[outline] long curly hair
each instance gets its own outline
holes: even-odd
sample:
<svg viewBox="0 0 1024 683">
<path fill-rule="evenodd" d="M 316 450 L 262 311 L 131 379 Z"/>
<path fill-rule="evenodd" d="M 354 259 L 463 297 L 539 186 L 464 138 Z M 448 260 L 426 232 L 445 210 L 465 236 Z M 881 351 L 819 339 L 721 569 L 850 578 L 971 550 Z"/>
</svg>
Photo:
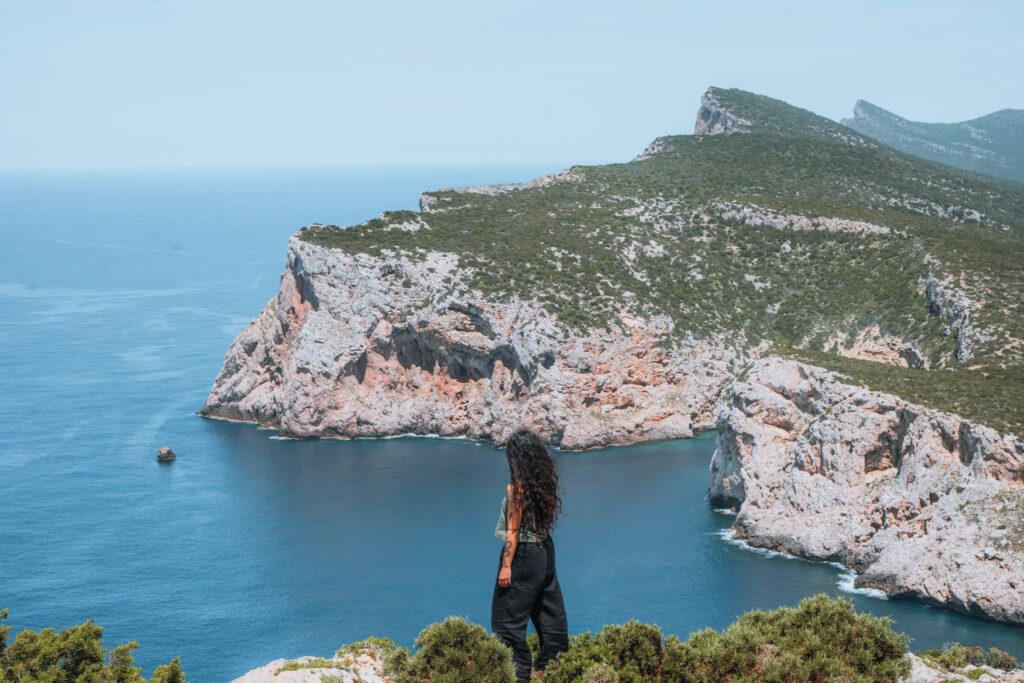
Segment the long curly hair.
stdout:
<svg viewBox="0 0 1024 683">
<path fill-rule="evenodd" d="M 510 469 L 510 478 L 515 498 L 522 510 L 522 528 L 531 528 L 540 533 L 549 533 L 562 509 L 556 463 L 549 453 L 545 445 L 538 435 L 527 429 L 520 429 L 511 436 L 506 447 L 506 454 Z"/>
</svg>

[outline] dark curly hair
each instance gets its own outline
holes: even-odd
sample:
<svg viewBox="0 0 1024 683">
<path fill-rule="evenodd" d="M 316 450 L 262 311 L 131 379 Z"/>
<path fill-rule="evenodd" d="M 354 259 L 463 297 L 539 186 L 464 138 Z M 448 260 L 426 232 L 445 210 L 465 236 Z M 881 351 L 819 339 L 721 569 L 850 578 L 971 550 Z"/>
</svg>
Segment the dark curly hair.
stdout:
<svg viewBox="0 0 1024 683">
<path fill-rule="evenodd" d="M 506 453 L 510 469 L 510 478 L 515 499 L 520 504 L 522 511 L 522 528 L 531 528 L 542 533 L 549 532 L 562 508 L 558 480 L 557 466 L 540 437 L 529 429 L 520 429 L 511 436 L 506 447 Z"/>
</svg>

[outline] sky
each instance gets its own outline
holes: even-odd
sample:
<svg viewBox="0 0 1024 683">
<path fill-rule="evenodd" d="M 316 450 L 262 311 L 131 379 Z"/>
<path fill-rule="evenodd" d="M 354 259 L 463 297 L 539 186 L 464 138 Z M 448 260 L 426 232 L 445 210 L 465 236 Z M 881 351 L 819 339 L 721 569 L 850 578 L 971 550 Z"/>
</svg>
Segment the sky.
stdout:
<svg viewBox="0 0 1024 683">
<path fill-rule="evenodd" d="M 736 87 L 776 97 L 834 119 L 849 116 L 856 99 L 865 99 L 913 120 L 960 121 L 1005 108 L 1024 108 L 1024 2 L 973 0 L 969 2 L 733 0 L 728 2 L 552 0 L 520 2 L 279 0 L 0 0 L 0 168 L 163 167 L 558 162 L 597 163 L 629 160 L 658 135 L 691 133 L 701 94 L 709 86 Z"/>
</svg>

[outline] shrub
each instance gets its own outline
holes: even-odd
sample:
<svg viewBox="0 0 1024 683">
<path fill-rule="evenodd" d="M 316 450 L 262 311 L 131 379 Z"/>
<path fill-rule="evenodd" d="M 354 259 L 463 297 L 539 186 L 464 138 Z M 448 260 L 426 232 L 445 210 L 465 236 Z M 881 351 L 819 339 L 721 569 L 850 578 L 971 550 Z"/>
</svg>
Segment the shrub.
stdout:
<svg viewBox="0 0 1024 683">
<path fill-rule="evenodd" d="M 58 631 L 48 628 L 38 632 L 27 630 L 18 633 L 13 643 L 8 646 L 7 641 L 10 627 L 0 625 L 0 681 L 45 681 L 49 683 L 85 683 L 95 681 L 110 681 L 114 683 L 146 683 L 141 674 L 141 668 L 133 666 L 132 653 L 139 645 L 134 641 L 115 647 L 108 655 L 102 644 L 102 628 L 89 620 L 82 624 Z M 149 683 L 186 683 L 179 661 L 176 657 L 170 664 L 157 667 Z M 7 618 L 8 610 L 0 610 L 0 619 Z"/>
<path fill-rule="evenodd" d="M 586 670 L 582 677 L 583 683 L 620 683 L 620 677 L 613 667 L 607 664 L 601 663 L 593 665 Z"/>
<path fill-rule="evenodd" d="M 1014 656 L 996 647 L 992 647 L 987 654 L 985 664 L 991 667 L 1004 670 L 1010 670 L 1018 667 L 1018 659 Z"/>
<path fill-rule="evenodd" d="M 483 628 L 458 617 L 449 617 L 442 622 L 429 625 L 418 636 L 414 644 L 418 651 L 410 656 L 407 650 L 396 648 L 385 658 L 385 673 L 393 677 L 397 683 L 420 683 L 427 680 L 436 683 L 513 683 L 515 679 L 515 670 L 510 649 L 493 636 L 489 636 Z"/>
<path fill-rule="evenodd" d="M 960 669 L 970 664 L 977 666 L 985 666 L 1005 670 L 1010 670 L 1018 667 L 1018 661 L 1016 657 L 998 648 L 994 647 L 987 651 L 981 647 L 967 647 L 955 642 L 946 646 L 944 650 L 932 649 L 916 653 L 931 666 L 948 670 Z"/>
<path fill-rule="evenodd" d="M 958 643 L 954 643 L 949 646 L 940 654 L 939 659 L 940 665 L 947 669 L 956 669 L 964 667 L 968 664 L 968 649 L 963 647 Z"/>
<path fill-rule="evenodd" d="M 305 669 L 324 668 L 334 668 L 338 666 L 337 662 L 320 657 L 312 658 L 290 662 L 277 669 L 274 676 L 286 671 L 296 671 Z"/>
<path fill-rule="evenodd" d="M 569 651 L 559 656 L 549 667 L 544 679 L 550 683 L 586 680 L 587 674 L 611 668 L 623 682 L 716 683 L 727 680 L 735 683 L 761 681 L 804 683 L 832 681 L 866 682 L 893 681 L 909 672 L 910 664 L 905 657 L 907 637 L 893 632 L 888 619 L 854 613 L 850 602 L 821 595 L 803 600 L 797 608 L 782 608 L 769 612 L 756 611 L 745 614 L 721 633 L 708 629 L 693 634 L 685 643 L 672 635 L 663 640 L 659 628 L 632 621 L 623 626 L 607 626 L 597 637 L 587 633 L 571 639 Z"/>
<path fill-rule="evenodd" d="M 679 680 L 718 681 L 731 676 L 735 680 L 758 680 L 791 681 L 795 683 L 838 680 L 861 681 L 895 681 L 909 671 L 910 663 L 905 658 L 907 636 L 892 632 L 890 620 L 852 612 L 852 603 L 821 595 L 801 601 L 797 608 L 781 608 L 770 612 L 754 611 L 742 616 L 720 634 L 708 629 L 673 648 L 672 669 L 684 676 Z M 700 673 L 683 674 L 687 670 Z"/>
<path fill-rule="evenodd" d="M 174 658 L 169 664 L 158 666 L 148 683 L 187 683 L 181 668 L 179 658 Z"/>
<path fill-rule="evenodd" d="M 609 656 L 608 649 L 600 639 L 588 632 L 570 637 L 569 648 L 566 652 L 562 653 L 552 662 L 548 666 L 544 677 L 545 683 L 575 683 L 583 678 L 584 674 L 590 671 L 595 665 L 604 664 L 609 664 Z"/>
<path fill-rule="evenodd" d="M 346 655 L 357 655 L 366 650 L 377 650 L 385 657 L 399 647 L 395 641 L 389 638 L 383 637 L 370 637 L 363 640 L 341 646 L 336 652 L 335 657 L 343 657 Z"/>
<path fill-rule="evenodd" d="M 601 642 L 607 649 L 611 664 L 620 675 L 621 679 L 633 683 L 645 683 L 659 681 L 664 655 L 661 630 L 656 626 L 648 625 L 632 619 L 623 626 L 606 626 L 600 637 Z"/>
</svg>

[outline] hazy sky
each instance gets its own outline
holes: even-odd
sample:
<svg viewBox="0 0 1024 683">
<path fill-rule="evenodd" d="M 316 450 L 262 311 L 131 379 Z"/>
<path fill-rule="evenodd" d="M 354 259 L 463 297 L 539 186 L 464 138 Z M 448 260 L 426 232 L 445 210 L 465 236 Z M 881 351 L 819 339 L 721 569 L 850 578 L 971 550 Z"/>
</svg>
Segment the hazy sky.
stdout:
<svg viewBox="0 0 1024 683">
<path fill-rule="evenodd" d="M 914 120 L 959 121 L 1006 107 L 1024 108 L 1024 2 L 864 1 L 595 2 L 580 0 L 497 2 L 290 0 L 0 0 L 0 167 L 255 165 L 551 161 L 583 163 L 628 160 L 659 134 L 691 133 L 700 95 L 708 85 L 737 87 L 777 97 L 835 119 L 847 115 L 861 97 Z"/>
</svg>

